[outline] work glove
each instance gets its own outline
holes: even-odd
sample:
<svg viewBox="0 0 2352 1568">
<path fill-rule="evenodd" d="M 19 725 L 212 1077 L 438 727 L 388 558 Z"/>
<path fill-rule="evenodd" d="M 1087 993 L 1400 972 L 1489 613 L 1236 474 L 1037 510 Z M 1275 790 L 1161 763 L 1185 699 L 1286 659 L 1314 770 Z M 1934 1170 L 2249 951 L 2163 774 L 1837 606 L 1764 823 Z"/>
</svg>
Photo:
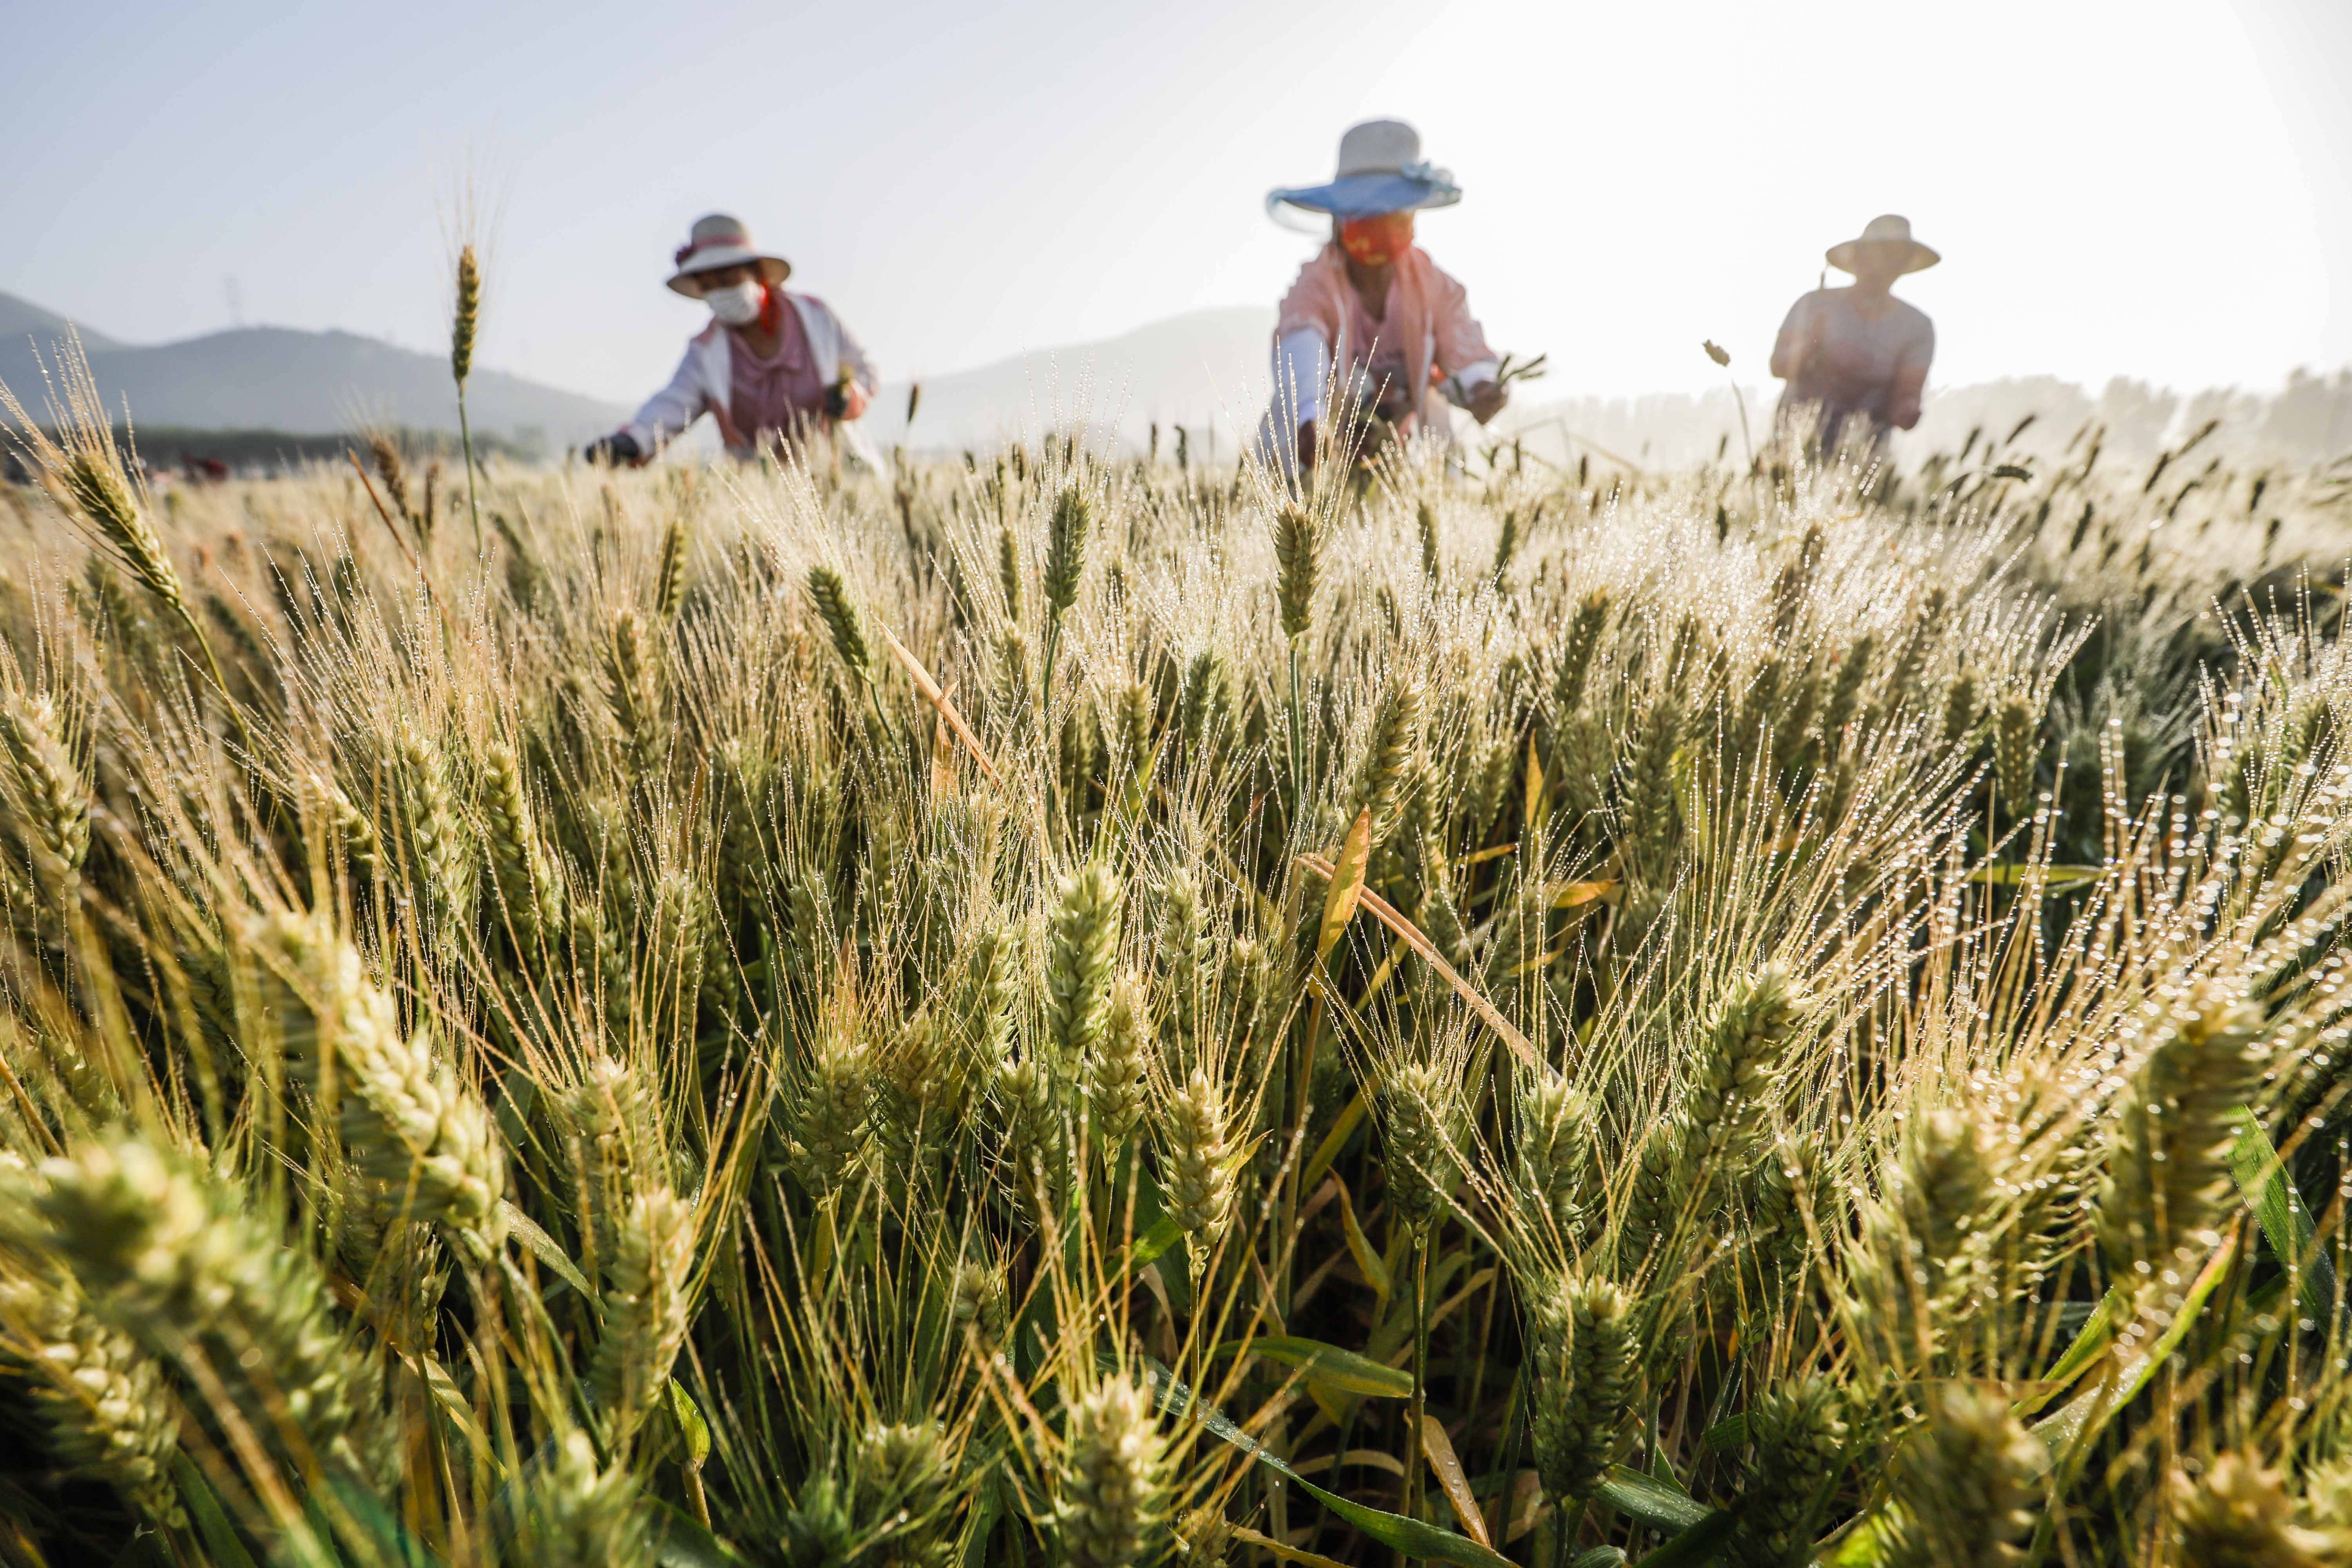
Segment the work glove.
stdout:
<svg viewBox="0 0 2352 1568">
<path fill-rule="evenodd" d="M 581 450 L 582 458 L 588 463 L 616 467 L 627 464 L 635 464 L 643 459 L 644 453 L 634 437 L 626 431 L 619 431 L 588 443 Z"/>
</svg>

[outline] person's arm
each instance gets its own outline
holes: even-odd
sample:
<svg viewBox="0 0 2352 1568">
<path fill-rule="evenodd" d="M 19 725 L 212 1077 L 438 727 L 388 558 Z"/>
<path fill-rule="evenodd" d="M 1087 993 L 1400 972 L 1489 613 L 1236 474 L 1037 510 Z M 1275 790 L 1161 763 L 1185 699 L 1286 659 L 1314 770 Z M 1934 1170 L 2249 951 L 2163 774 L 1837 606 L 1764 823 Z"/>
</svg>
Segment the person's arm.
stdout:
<svg viewBox="0 0 2352 1568">
<path fill-rule="evenodd" d="M 1921 416 L 1924 386 L 1933 358 L 1934 336 L 1932 322 L 1924 322 L 1920 341 L 1907 353 L 1895 372 L 1887 409 L 1889 423 L 1906 431 L 1916 426 Z"/>
<path fill-rule="evenodd" d="M 1499 382 L 1500 362 L 1485 337 L 1482 325 L 1469 313 L 1465 287 L 1449 275 L 1433 268 L 1437 297 L 1431 304 L 1436 367 L 1460 390 L 1456 400 L 1482 426 L 1491 421 L 1507 403 L 1507 394 Z"/>
<path fill-rule="evenodd" d="M 666 443 L 694 422 L 704 410 L 704 391 L 699 372 L 698 342 L 690 342 L 669 383 L 646 401 L 618 434 L 627 436 L 637 449 L 640 460 L 650 458 Z"/>
<path fill-rule="evenodd" d="M 1503 410 L 1508 400 L 1507 392 L 1498 382 L 1499 362 L 1490 360 L 1475 363 L 1460 373 L 1466 380 L 1466 407 L 1479 425 L 1486 425 Z"/>
<path fill-rule="evenodd" d="M 1330 351 L 1322 332 L 1315 328 L 1297 328 L 1276 340 L 1273 354 L 1273 427 L 1278 431 L 1296 431 L 1297 468 L 1303 471 L 1313 467 L 1316 446 L 1316 421 L 1319 418 L 1330 367 Z"/>
<path fill-rule="evenodd" d="M 1926 369 L 1906 366 L 1897 372 L 1893 384 L 1887 412 L 1889 422 L 1897 428 L 1910 430 L 1916 426 L 1921 416 Z"/>
<path fill-rule="evenodd" d="M 1488 423 L 1508 404 L 1507 391 L 1499 384 L 1500 360 L 1491 356 L 1472 362 L 1448 373 L 1444 389 L 1449 402 L 1472 413 L 1480 426 Z"/>
<path fill-rule="evenodd" d="M 878 390 L 878 374 L 862 345 L 838 316 L 824 306 L 833 321 L 838 337 L 840 364 L 848 374 L 845 410 L 838 416 L 854 421 L 861 416 Z"/>
<path fill-rule="evenodd" d="M 1779 379 L 1791 382 L 1799 376 L 1813 347 L 1809 297 L 1805 295 L 1792 306 L 1780 330 L 1769 363 L 1769 374 Z"/>
</svg>

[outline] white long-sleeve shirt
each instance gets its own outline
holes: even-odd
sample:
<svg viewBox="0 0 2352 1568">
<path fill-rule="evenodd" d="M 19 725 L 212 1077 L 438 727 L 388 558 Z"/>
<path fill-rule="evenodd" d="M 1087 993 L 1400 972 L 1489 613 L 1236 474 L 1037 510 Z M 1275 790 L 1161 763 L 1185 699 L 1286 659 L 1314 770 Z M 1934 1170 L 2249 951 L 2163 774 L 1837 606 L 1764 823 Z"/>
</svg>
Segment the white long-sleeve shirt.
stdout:
<svg viewBox="0 0 2352 1568">
<path fill-rule="evenodd" d="M 1349 280 L 1344 253 L 1335 240 L 1306 264 L 1279 309 L 1273 345 L 1274 397 L 1261 426 L 1261 447 L 1287 467 L 1296 432 L 1303 423 L 1322 417 L 1327 390 L 1335 374 L 1348 377 L 1343 394 L 1360 398 L 1370 361 L 1381 359 L 1412 406 L 1402 424 L 1407 432 L 1425 426 L 1451 438 L 1445 405 L 1466 405 L 1471 387 L 1497 379 L 1500 364 L 1470 311 L 1465 289 L 1414 247 L 1396 258 L 1382 321 L 1370 322 Z"/>
<path fill-rule="evenodd" d="M 732 395 L 731 333 L 715 320 L 691 340 L 670 382 L 646 402 L 623 429 L 650 456 L 710 408 L 727 409 Z M 845 364 L 860 390 L 871 400 L 878 387 L 878 376 L 860 343 L 820 299 L 789 291 L 784 296 L 801 318 L 817 374 L 825 385 L 835 384 Z M 836 422 L 834 434 L 857 459 L 879 468 L 879 455 L 856 422 Z"/>
<path fill-rule="evenodd" d="M 1286 409 L 1290 428 L 1322 416 L 1323 396 L 1332 370 L 1330 347 L 1319 328 L 1301 327 L 1281 336 L 1275 344 L 1273 369 L 1277 399 Z M 1467 407 L 1469 395 L 1480 385 L 1496 380 L 1500 367 L 1498 359 L 1489 357 L 1474 362 L 1440 384 L 1434 391 L 1454 406 Z"/>
</svg>

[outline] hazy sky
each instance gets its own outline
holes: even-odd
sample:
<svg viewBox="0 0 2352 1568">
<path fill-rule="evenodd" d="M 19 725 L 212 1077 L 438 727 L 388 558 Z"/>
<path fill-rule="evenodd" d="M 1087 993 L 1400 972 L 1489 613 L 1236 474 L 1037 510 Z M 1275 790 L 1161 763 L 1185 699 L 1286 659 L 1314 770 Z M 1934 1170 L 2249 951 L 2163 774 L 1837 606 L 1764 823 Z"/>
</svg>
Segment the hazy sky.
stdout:
<svg viewBox="0 0 2352 1568">
<path fill-rule="evenodd" d="M 1423 244 L 1465 282 L 1497 347 L 1551 353 L 1559 392 L 1687 389 L 1715 378 L 1696 343 L 1713 335 L 1753 379 L 1787 303 L 1817 279 L 1822 248 L 1883 210 L 1903 212 L 1948 260 L 1904 287 L 1938 322 L 1938 382 L 2045 371 L 2095 383 L 2126 373 L 2182 385 L 2274 384 L 2292 366 L 2352 363 L 2352 4 L 2343 0 L 1972 0 L 1570 5 L 1482 0 L 1201 0 L 1157 8 L 1071 0 L 803 5 L 417 3 L 404 7 L 11 0 L 0 13 L 0 287 L 137 342 L 228 325 L 233 283 L 246 321 L 365 331 L 437 349 L 446 331 L 447 198 L 470 162 L 496 203 L 486 362 L 630 402 L 665 377 L 701 310 L 659 287 L 688 221 L 713 206 L 738 212 L 851 322 L 893 379 L 1109 334 L 1191 308 L 1275 301 L 1311 245 L 1264 217 L 1265 189 L 1328 175 L 1339 131 L 1367 114 L 1403 114 L 1467 191 L 1463 206 L 1423 217 Z"/>
</svg>

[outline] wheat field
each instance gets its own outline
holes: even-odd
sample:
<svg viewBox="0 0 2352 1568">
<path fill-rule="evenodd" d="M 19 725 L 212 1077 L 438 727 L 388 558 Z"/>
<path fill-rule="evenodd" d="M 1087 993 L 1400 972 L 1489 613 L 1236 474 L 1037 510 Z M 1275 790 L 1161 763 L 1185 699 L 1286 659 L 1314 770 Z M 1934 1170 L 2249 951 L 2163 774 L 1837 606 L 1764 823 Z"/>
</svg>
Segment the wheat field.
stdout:
<svg viewBox="0 0 2352 1568">
<path fill-rule="evenodd" d="M 891 470 L 485 468 L 470 510 L 425 489 L 387 440 L 371 468 L 150 494 L 88 405 L 16 429 L 41 485 L 0 492 L 0 1561 L 12 1564 L 2301 1564 L 2352 1562 L 2345 965 L 2352 700 L 2335 569 L 2352 546 L 2352 470 L 2238 472 L 2190 444 L 2126 469 L 2085 429 L 2055 464 L 2011 461 L 2002 432 L 1903 472 L 1790 454 L 1659 477 L 1412 448 L 1296 495 L 1259 468 L 1175 467 L 1056 440 Z"/>
</svg>

